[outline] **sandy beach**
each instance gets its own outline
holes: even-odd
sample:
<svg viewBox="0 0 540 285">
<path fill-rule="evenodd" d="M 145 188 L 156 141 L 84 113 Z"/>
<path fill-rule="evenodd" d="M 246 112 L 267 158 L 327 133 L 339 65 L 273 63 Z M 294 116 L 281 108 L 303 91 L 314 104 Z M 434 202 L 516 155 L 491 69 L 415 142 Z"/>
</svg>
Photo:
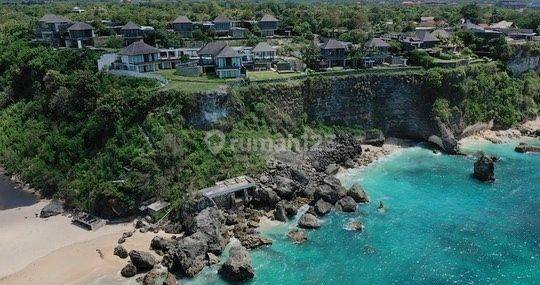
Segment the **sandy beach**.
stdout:
<svg viewBox="0 0 540 285">
<path fill-rule="evenodd" d="M 122 233 L 134 229 L 131 223 L 104 226 L 96 231 L 88 231 L 71 224 L 71 218 L 61 215 L 44 219 L 35 216 L 48 201 L 42 201 L 30 206 L 0 211 L 0 276 L 0 284 L 55 284 L 88 284 L 102 276 L 116 276 L 127 261 L 121 259 L 113 255 L 113 249 Z M 136 249 L 143 250 L 148 248 L 151 240 L 156 234 L 148 233 L 142 234 L 137 232 L 125 242 L 124 246 L 127 250 Z M 103 258 L 96 250 L 102 251 Z"/>
<path fill-rule="evenodd" d="M 483 142 L 488 141 L 494 143 L 503 143 L 518 139 L 529 138 L 522 134 L 540 129 L 540 117 L 533 120 L 527 121 L 513 128 L 506 130 L 482 130 L 476 133 L 463 138 L 458 142 L 462 145 L 473 143 Z"/>
</svg>

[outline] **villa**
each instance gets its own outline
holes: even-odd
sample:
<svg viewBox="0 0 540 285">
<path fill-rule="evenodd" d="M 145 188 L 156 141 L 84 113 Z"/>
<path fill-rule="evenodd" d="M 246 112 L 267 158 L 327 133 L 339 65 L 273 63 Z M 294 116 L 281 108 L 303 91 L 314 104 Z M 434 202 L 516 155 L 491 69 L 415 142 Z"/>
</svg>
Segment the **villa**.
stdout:
<svg viewBox="0 0 540 285">
<path fill-rule="evenodd" d="M 137 42 L 143 39 L 143 31 L 139 25 L 134 23 L 135 22 L 128 22 L 126 25 L 122 26 L 120 32 L 124 39 L 124 45 L 127 46 L 135 42 Z"/>
<path fill-rule="evenodd" d="M 147 44 L 141 40 L 131 44 L 127 47 L 121 50 L 118 54 L 119 62 L 115 62 L 114 66 L 118 69 L 139 72 L 154 72 L 159 70 L 160 58 L 160 50 Z"/>
<path fill-rule="evenodd" d="M 90 25 L 86 23 L 82 22 L 77 22 L 69 27 L 67 30 L 70 36 L 65 40 L 66 47 L 72 47 L 81 48 L 85 46 L 94 46 L 95 37 L 94 28 Z"/>
<path fill-rule="evenodd" d="M 329 39 L 320 46 L 322 56 L 325 62 L 321 62 L 323 66 L 328 68 L 337 67 L 344 67 L 346 62 L 347 56 L 348 47 L 346 43 L 335 39 Z"/>
<path fill-rule="evenodd" d="M 364 46 L 364 50 L 366 51 L 366 56 L 363 60 L 363 65 L 367 67 L 381 64 L 385 62 L 389 55 L 390 44 L 389 44 L 381 38 L 373 38 L 367 42 Z"/>
<path fill-rule="evenodd" d="M 242 54 L 238 51 L 230 47 L 224 42 L 211 42 L 206 45 L 198 52 L 199 58 L 199 63 L 205 73 L 215 73 L 220 78 L 233 78 L 245 75 L 245 70 L 242 64 Z"/>
<path fill-rule="evenodd" d="M 232 26 L 231 20 L 225 16 L 219 15 L 221 16 L 218 16 L 212 21 L 214 30 L 216 34 L 216 35 L 223 36 L 229 35 L 230 30 Z"/>
<path fill-rule="evenodd" d="M 179 33 L 182 38 L 188 38 L 192 37 L 194 26 L 193 22 L 188 18 L 185 16 L 178 16 L 172 23 L 172 27 L 174 31 Z"/>
<path fill-rule="evenodd" d="M 266 42 L 259 42 L 251 51 L 253 55 L 253 70 L 269 70 L 276 57 L 277 49 L 271 46 Z"/>
<path fill-rule="evenodd" d="M 50 14 L 45 14 L 39 21 L 37 29 L 36 34 L 37 41 L 44 42 L 56 47 L 61 46 L 65 44 L 63 35 L 67 30 L 67 29 L 73 22 L 69 19 L 65 17 L 60 15 Z"/>
<path fill-rule="evenodd" d="M 272 15 L 268 14 L 266 14 L 259 20 L 258 25 L 261 30 L 262 36 L 269 37 L 274 36 L 275 32 L 278 28 L 279 24 L 279 20 Z"/>
</svg>

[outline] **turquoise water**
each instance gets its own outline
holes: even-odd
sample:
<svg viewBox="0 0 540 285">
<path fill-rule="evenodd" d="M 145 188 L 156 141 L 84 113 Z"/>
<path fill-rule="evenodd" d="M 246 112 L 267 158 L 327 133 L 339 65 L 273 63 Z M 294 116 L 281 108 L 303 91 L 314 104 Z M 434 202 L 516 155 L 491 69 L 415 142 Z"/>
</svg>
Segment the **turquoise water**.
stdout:
<svg viewBox="0 0 540 285">
<path fill-rule="evenodd" d="M 265 233 L 275 241 L 271 247 L 251 252 L 257 276 L 249 284 L 469 284 L 540 284 L 540 155 L 515 153 L 512 148 L 518 143 L 497 145 L 487 144 L 469 145 L 466 150 L 469 154 L 479 150 L 502 157 L 496 165 L 496 181 L 492 184 L 479 183 L 470 176 L 475 158 L 469 156 L 451 156 L 436 154 L 421 148 L 408 149 L 364 170 L 353 172 L 342 180 L 346 186 L 359 182 L 368 192 L 373 202 L 360 207 L 356 214 L 333 213 L 323 220 L 324 224 L 320 230 L 309 231 L 309 241 L 302 245 L 293 244 L 286 236 L 290 224 L 277 227 Z M 216 269 L 211 267 L 187 284 L 226 284 L 215 275 Z M 353 219 L 363 220 L 365 231 L 361 233 L 346 230 L 344 224 Z M 375 208 L 381 199 L 389 209 L 385 214 L 379 213 Z"/>
</svg>

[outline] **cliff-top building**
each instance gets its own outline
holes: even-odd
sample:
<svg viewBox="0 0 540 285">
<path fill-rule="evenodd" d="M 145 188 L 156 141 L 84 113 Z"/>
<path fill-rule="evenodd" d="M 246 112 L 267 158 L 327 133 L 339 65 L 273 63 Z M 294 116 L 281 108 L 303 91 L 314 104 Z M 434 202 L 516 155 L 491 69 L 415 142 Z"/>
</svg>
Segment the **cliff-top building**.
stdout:
<svg viewBox="0 0 540 285">
<path fill-rule="evenodd" d="M 279 20 L 274 17 L 274 16 L 269 14 L 265 14 L 260 20 L 258 23 L 258 25 L 261 30 L 262 36 L 274 36 L 276 30 L 278 29 L 279 25 Z"/>
<path fill-rule="evenodd" d="M 194 26 L 193 22 L 187 17 L 181 15 L 176 18 L 172 23 L 172 27 L 175 32 L 179 33 L 179 35 L 183 38 L 188 38 L 192 37 Z"/>
</svg>

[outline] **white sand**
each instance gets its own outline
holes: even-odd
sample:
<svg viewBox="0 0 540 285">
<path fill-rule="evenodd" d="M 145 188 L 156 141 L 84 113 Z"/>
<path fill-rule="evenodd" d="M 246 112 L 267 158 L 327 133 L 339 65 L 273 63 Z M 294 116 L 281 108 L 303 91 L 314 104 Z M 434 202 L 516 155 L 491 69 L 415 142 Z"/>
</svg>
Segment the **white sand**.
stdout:
<svg viewBox="0 0 540 285">
<path fill-rule="evenodd" d="M 42 201 L 32 206 L 0 211 L 0 284 L 86 284 L 102 275 L 117 275 L 120 269 L 125 265 L 126 261 L 112 255 L 113 249 L 122 233 L 133 229 L 131 223 L 104 226 L 96 231 L 88 231 L 71 224 L 71 219 L 61 215 L 44 219 L 35 216 L 48 201 Z M 143 234 L 135 233 L 125 244 L 126 249 L 148 249 L 150 240 L 156 235 L 152 233 Z M 104 256 L 103 260 L 95 250 L 100 249 Z"/>
</svg>

